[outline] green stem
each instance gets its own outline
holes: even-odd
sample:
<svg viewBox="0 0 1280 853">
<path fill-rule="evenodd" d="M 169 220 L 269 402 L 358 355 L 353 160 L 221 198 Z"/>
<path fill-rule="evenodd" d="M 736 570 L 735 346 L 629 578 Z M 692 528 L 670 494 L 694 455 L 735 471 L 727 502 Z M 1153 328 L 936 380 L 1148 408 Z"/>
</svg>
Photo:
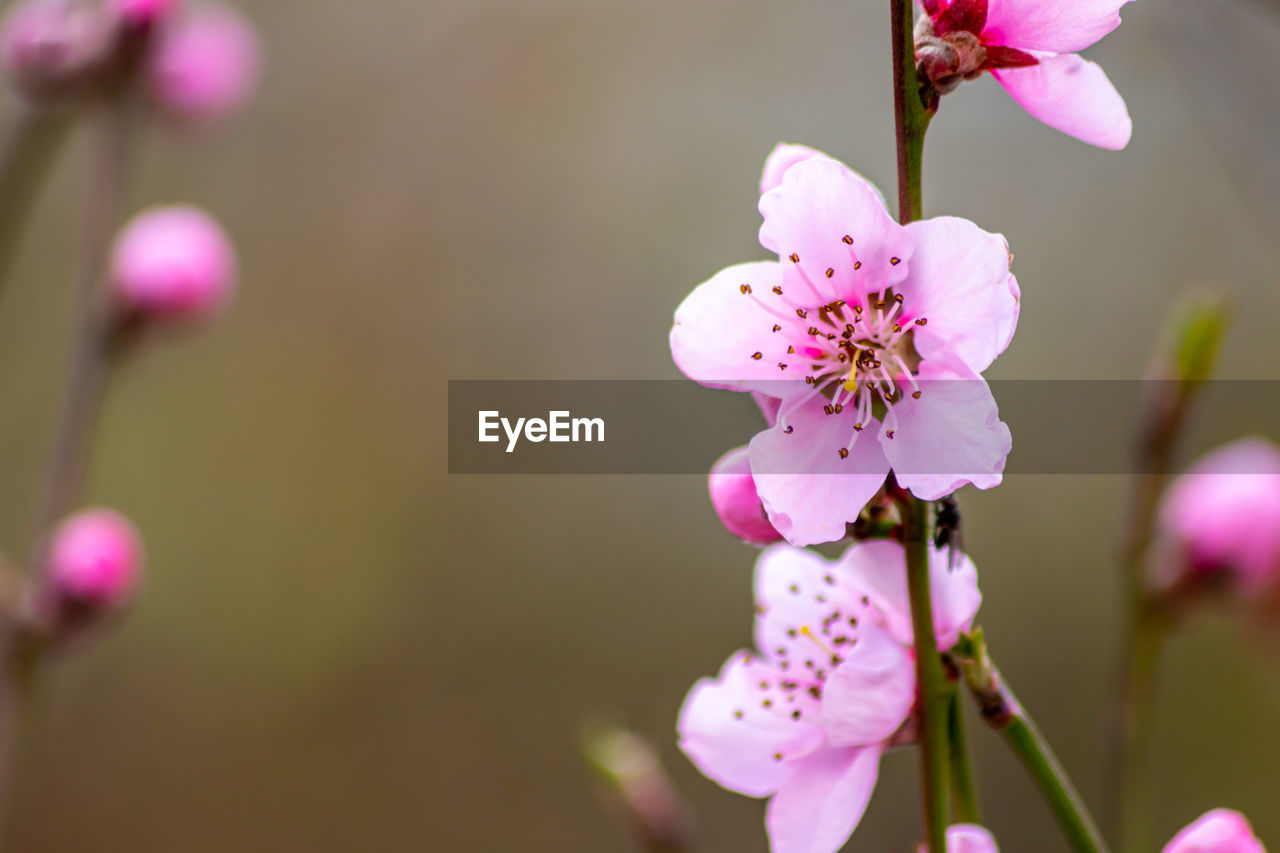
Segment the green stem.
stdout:
<svg viewBox="0 0 1280 853">
<path fill-rule="evenodd" d="M 1167 630 L 1161 618 L 1149 607 L 1140 607 L 1132 618 L 1127 639 L 1126 666 L 1122 686 L 1119 727 L 1122 739 L 1119 745 L 1119 767 L 1120 849 L 1125 853 L 1145 853 L 1149 848 L 1149 828 L 1150 808 L 1147 781 L 1150 770 L 1150 722 L 1158 657 Z"/>
<path fill-rule="evenodd" d="M 917 220 L 923 216 L 922 199 L 922 167 L 925 134 L 935 109 L 925 103 L 922 84 L 916 68 L 914 49 L 913 6 L 911 0 L 890 0 L 892 25 L 894 94 L 898 179 L 899 219 L 903 224 Z"/>
<path fill-rule="evenodd" d="M 958 691 L 953 691 L 949 701 L 948 729 L 950 749 L 951 792 L 955 822 L 977 824 L 981 823 L 981 816 L 964 727 L 963 712 Z"/>
<path fill-rule="evenodd" d="M 929 573 L 929 545 L 930 505 L 905 494 L 900 494 L 908 585 L 914 633 L 918 699 L 917 703 L 922 739 L 922 789 L 929 853 L 945 853 L 949 810 L 948 796 L 949 774 L 949 687 L 935 640 Z M 913 6 L 910 0 L 890 0 L 896 140 L 898 172 L 899 221 L 904 224 L 922 217 L 922 169 L 924 136 L 932 114 L 923 101 L 914 57 Z"/>
<path fill-rule="evenodd" d="M 33 201 L 71 125 L 71 115 L 24 106 L 17 109 L 0 145 L 0 296 L 19 245 L 25 220 L 30 214 Z"/>
<path fill-rule="evenodd" d="M 988 655 L 981 629 L 977 629 L 970 635 L 963 637 L 956 651 L 966 684 L 979 703 L 984 720 L 1002 735 L 1041 791 L 1073 849 L 1079 853 L 1106 853 L 1108 848 L 1091 815 L 1061 764 L 1027 712 L 1010 689 Z"/>
<path fill-rule="evenodd" d="M 946 853 L 946 831 L 949 821 L 948 787 L 949 783 L 949 721 L 950 688 L 937 646 L 932 607 L 929 569 L 930 543 L 929 538 L 930 504 L 904 494 L 900 502 L 903 518 L 903 542 L 906 552 L 908 592 L 911 609 L 914 638 L 917 685 L 917 709 L 920 721 L 923 800 L 929 853 Z"/>
</svg>

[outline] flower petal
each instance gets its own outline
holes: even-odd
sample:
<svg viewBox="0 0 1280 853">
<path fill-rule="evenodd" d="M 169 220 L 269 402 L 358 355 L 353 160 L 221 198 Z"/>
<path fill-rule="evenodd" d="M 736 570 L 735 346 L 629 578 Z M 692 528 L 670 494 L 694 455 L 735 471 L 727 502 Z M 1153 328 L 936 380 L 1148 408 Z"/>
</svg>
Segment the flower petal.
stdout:
<svg viewBox="0 0 1280 853">
<path fill-rule="evenodd" d="M 760 230 L 760 243 L 766 248 L 779 253 L 783 268 L 783 286 L 789 297 L 813 307 L 839 299 L 857 300 L 868 293 L 897 283 L 905 276 L 912 249 L 911 235 L 890 216 L 880 195 L 868 181 L 837 161 L 826 159 L 809 159 L 791 166 L 783 176 L 781 184 L 762 195 L 758 206 L 765 219 Z"/>
<path fill-rule="evenodd" d="M 822 152 L 804 145 L 781 143 L 769 154 L 764 167 L 760 184 L 761 195 L 780 185 L 786 171 L 792 166 L 800 162 L 815 158 L 829 160 L 835 159 Z"/>
<path fill-rule="evenodd" d="M 879 424 L 871 419 L 850 450 L 847 445 L 855 433 L 856 412 L 849 406 L 842 414 L 824 415 L 825 398 L 818 396 L 782 416 L 775 427 L 757 434 L 750 443 L 751 465 L 757 489 L 772 525 L 793 545 L 810 545 L 844 538 L 846 523 L 855 520 L 863 507 L 881 488 L 889 469 L 888 461 L 874 436 Z M 848 457 L 840 457 L 841 449 L 848 449 Z"/>
<path fill-rule="evenodd" d="M 677 726 L 680 747 L 701 772 L 727 789 L 750 796 L 766 796 L 775 790 L 787 774 L 787 759 L 806 755 L 821 745 L 824 733 L 816 720 L 794 720 L 789 716 L 764 709 L 760 704 L 761 680 L 771 683 L 780 675 L 775 669 L 748 652 L 739 652 L 726 662 L 718 677 L 701 679 L 690 691 L 681 709 Z"/>
<path fill-rule="evenodd" d="M 969 482 L 983 490 L 1000 484 L 1006 459 L 1012 445 L 1010 430 L 999 418 L 998 408 L 985 381 L 957 359 L 935 358 L 922 361 L 917 378 L 920 386 L 920 399 L 907 396 L 893 406 L 879 435 L 880 442 L 900 485 L 924 500 L 937 500 Z"/>
<path fill-rule="evenodd" d="M 1255 837 L 1247 819 L 1238 812 L 1226 809 L 1215 809 L 1205 814 L 1177 834 L 1164 849 L 1162 853 L 1266 853 L 1262 843 Z"/>
<path fill-rule="evenodd" d="M 787 775 L 770 801 L 766 812 L 766 824 L 773 853 L 834 853 L 842 847 L 859 823 L 875 787 L 881 751 L 879 746 L 862 748 L 822 749 L 799 761 L 790 763 Z"/>
<path fill-rule="evenodd" d="M 926 359 L 944 352 L 952 352 L 974 371 L 981 373 L 1006 348 L 1013 335 L 1019 312 L 1019 290 L 1009 270 L 1010 259 L 1007 242 L 1001 235 L 988 233 L 967 220 L 953 217 L 940 217 L 908 224 L 916 245 L 907 276 L 900 289 L 906 319 L 926 318 L 927 323 L 912 330 L 916 349 Z"/>
<path fill-rule="evenodd" d="M 875 625 L 864 625 L 858 632 L 852 648 L 827 680 L 823 691 L 822 712 L 829 744 L 833 746 L 865 746 L 880 743 L 895 733 L 908 718 L 915 701 L 916 684 L 913 660 L 904 646 L 887 631 Z"/>
<path fill-rule="evenodd" d="M 694 289 L 676 310 L 670 341 L 674 361 L 686 376 L 704 385 L 735 390 L 759 390 L 776 397 L 786 378 L 777 365 L 787 357 L 788 340 L 784 340 L 792 321 L 779 312 L 772 314 L 764 299 L 772 297 L 771 288 L 781 283 L 781 270 L 777 262 L 762 261 L 728 267 Z M 785 326 L 776 333 L 773 326 Z"/>
<path fill-rule="evenodd" d="M 1026 49 L 1061 53 L 1079 51 L 1095 43 L 1116 28 L 1121 22 L 1118 10 L 1130 0 L 989 0 L 986 23 L 981 35 L 983 42 Z"/>
<path fill-rule="evenodd" d="M 809 550 L 780 544 L 766 549 L 757 561 L 755 575 L 755 600 L 757 607 L 755 642 L 766 658 L 775 663 L 790 662 L 788 676 L 809 686 L 821 686 L 815 673 L 832 667 L 826 663 L 826 650 L 846 650 L 856 634 L 856 625 L 875 617 L 868 615 L 869 605 L 862 602 L 864 592 L 860 587 L 842 582 L 836 564 Z"/>
<path fill-rule="evenodd" d="M 1019 68 L 996 69 L 991 72 L 1015 101 L 1043 123 L 1086 142 L 1104 148 L 1118 150 L 1128 145 L 1132 129 L 1132 123 L 1123 99 L 1100 67 L 1073 54 L 1041 56 L 1039 65 Z"/>
<path fill-rule="evenodd" d="M 901 544 L 887 540 L 876 540 L 852 545 L 842 557 L 838 574 L 841 584 L 864 590 L 879 613 L 883 625 L 899 643 L 909 647 L 914 641 L 905 570 L 905 553 Z M 982 601 L 978 585 L 976 568 L 967 555 L 962 555 L 952 564 L 948 549 L 932 549 L 930 553 L 930 581 L 936 639 L 940 648 L 949 650 L 957 643 L 960 633 L 969 631 Z"/>
</svg>

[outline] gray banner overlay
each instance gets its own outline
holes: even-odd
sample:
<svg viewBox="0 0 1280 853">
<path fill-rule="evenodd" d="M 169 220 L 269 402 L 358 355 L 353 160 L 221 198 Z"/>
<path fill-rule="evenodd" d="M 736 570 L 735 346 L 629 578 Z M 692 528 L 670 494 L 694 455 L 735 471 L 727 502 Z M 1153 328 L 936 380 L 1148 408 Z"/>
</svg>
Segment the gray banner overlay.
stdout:
<svg viewBox="0 0 1280 853">
<path fill-rule="evenodd" d="M 686 380 L 450 380 L 448 390 L 449 474 L 524 475 L 660 475 L 705 474 L 717 458 L 730 449 L 745 444 L 766 425 L 761 412 L 749 394 L 704 388 Z M 1109 475 L 1142 473 L 1132 451 L 1146 401 L 1173 391 L 1172 383 L 1120 380 L 1002 380 L 989 382 L 1002 419 L 1012 431 L 1013 447 L 1006 464 L 1005 474 Z M 1280 439 L 1280 381 L 1222 380 L 1205 383 L 1191 410 L 1177 460 L 1180 467 L 1217 444 L 1254 434 Z M 480 441 L 482 414 L 486 424 L 487 441 Z M 867 431 L 858 440 L 876 440 Z M 825 474 L 844 470 L 834 464 Z"/>
</svg>

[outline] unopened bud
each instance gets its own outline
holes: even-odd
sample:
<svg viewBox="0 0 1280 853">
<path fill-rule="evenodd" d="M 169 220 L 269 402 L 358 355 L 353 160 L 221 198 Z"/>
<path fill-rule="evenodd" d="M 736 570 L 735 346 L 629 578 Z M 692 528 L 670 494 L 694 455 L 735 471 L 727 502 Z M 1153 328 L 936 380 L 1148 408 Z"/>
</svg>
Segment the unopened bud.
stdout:
<svg viewBox="0 0 1280 853">
<path fill-rule="evenodd" d="M 1212 451 L 1176 480 L 1165 495 L 1158 517 L 1161 539 L 1150 558 L 1149 583 L 1157 594 L 1187 596 L 1214 582 L 1224 581 L 1232 591 L 1247 596 L 1255 594 L 1280 577 L 1280 449 L 1262 438 L 1247 438 Z"/>
<path fill-rule="evenodd" d="M 751 473 L 748 448 L 744 446 L 730 451 L 720 458 L 712 468 L 709 478 L 709 490 L 712 503 L 724 526 L 732 533 L 748 543 L 762 545 L 778 541 L 784 538 L 769 521 L 758 493 Z"/>
<path fill-rule="evenodd" d="M 219 225 L 207 214 L 194 206 L 155 207 L 138 215 L 127 224 L 115 242 L 111 263 L 112 287 L 122 307 L 147 319 L 202 319 L 219 309 L 229 298 L 236 281 L 236 260 L 233 246 Z"/>
<path fill-rule="evenodd" d="M 174 12 L 180 4 L 180 0 L 108 0 L 107 9 L 116 19 L 133 26 L 153 26 Z"/>
<path fill-rule="evenodd" d="M 45 589 L 41 606 L 55 631 L 65 631 L 119 610 L 131 599 L 142 573 L 144 560 L 143 546 L 135 528 L 125 517 L 111 510 L 99 508 L 81 512 L 63 521 L 54 532 L 49 546 Z"/>
<path fill-rule="evenodd" d="M 98 10 L 69 0 L 21 0 L 8 9 L 0 21 L 0 67 L 24 95 L 34 99 L 59 97 L 77 88 L 103 53 L 109 40 L 109 25 Z"/>
<path fill-rule="evenodd" d="M 1184 382 L 1195 383 L 1202 381 L 1211 374 L 1228 321 L 1226 301 L 1221 295 L 1212 293 L 1194 293 L 1188 296 L 1175 314 L 1170 328 L 1173 377 Z"/>
<path fill-rule="evenodd" d="M 627 815 L 645 842 L 656 849 L 669 850 L 685 850 L 689 843 L 692 823 L 689 812 L 668 778 L 653 747 L 638 735 L 619 727 L 609 727 L 598 730 L 590 729 L 584 735 L 585 758 L 617 796 Z"/>
<path fill-rule="evenodd" d="M 260 61 L 259 39 L 253 27 L 246 18 L 232 7 L 221 4 L 203 4 L 191 8 L 178 15 L 160 35 L 147 69 L 148 86 L 155 103 L 171 116 L 183 121 L 204 122 L 216 121 L 239 108 L 252 94 L 257 84 Z"/>
</svg>

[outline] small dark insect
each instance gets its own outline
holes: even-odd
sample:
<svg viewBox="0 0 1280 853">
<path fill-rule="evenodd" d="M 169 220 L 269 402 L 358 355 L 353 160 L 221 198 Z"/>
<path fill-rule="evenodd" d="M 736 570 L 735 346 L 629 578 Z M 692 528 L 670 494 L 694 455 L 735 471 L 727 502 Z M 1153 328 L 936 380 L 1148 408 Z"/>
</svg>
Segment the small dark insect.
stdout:
<svg viewBox="0 0 1280 853">
<path fill-rule="evenodd" d="M 948 564 L 950 569 L 955 570 L 963 550 L 963 537 L 961 527 L 961 518 L 957 501 L 952 495 L 937 501 L 936 522 L 934 541 L 935 548 L 948 548 Z"/>
</svg>

